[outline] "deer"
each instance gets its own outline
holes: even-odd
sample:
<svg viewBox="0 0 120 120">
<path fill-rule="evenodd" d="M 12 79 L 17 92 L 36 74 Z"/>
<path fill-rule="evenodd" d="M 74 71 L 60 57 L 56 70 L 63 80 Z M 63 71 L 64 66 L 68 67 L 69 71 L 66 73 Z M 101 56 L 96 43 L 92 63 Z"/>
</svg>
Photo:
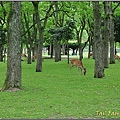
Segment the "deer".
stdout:
<svg viewBox="0 0 120 120">
<path fill-rule="evenodd" d="M 37 55 L 36 54 L 32 57 L 35 59 L 37 59 Z"/>
<path fill-rule="evenodd" d="M 35 54 L 33 57 L 33 59 L 37 59 L 37 55 Z M 42 60 L 43 61 L 44 61 L 43 57 Z"/>
<path fill-rule="evenodd" d="M 116 55 L 114 55 L 115 59 L 119 59 L 117 60 L 120 61 L 120 56 Z"/>
<path fill-rule="evenodd" d="M 93 53 L 90 53 L 88 56 L 89 59 L 92 55 L 93 57 Z"/>
<path fill-rule="evenodd" d="M 86 72 L 86 68 L 84 68 L 82 61 L 81 61 L 78 59 L 71 59 L 70 62 L 71 63 L 70 70 L 71 72 L 71 68 L 74 66 L 78 67 L 78 72 L 81 68 L 81 73 L 82 71 L 85 76 Z"/>
<path fill-rule="evenodd" d="M 27 57 L 27 55 L 25 54 L 21 54 L 22 57 Z"/>
</svg>

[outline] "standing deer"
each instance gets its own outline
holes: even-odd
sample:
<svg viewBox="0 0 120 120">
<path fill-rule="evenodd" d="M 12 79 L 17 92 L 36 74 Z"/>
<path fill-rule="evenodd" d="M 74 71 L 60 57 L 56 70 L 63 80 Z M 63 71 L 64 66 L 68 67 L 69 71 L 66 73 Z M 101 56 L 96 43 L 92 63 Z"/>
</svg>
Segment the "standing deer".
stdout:
<svg viewBox="0 0 120 120">
<path fill-rule="evenodd" d="M 82 71 L 85 76 L 86 72 L 86 68 L 83 67 L 82 61 L 81 61 L 78 59 L 72 59 L 71 61 L 70 59 L 71 67 L 70 65 L 70 70 L 71 72 L 71 68 L 74 66 L 78 67 L 78 72 L 81 68 L 81 73 Z"/>
</svg>

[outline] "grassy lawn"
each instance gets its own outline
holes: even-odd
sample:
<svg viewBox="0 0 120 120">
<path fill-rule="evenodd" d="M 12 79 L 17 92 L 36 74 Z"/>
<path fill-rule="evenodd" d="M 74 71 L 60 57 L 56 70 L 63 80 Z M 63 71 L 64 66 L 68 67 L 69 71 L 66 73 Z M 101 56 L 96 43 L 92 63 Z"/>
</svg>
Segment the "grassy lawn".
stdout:
<svg viewBox="0 0 120 120">
<path fill-rule="evenodd" d="M 43 63 L 43 72 L 37 74 L 35 71 L 36 63 L 29 65 L 24 60 L 22 63 L 22 91 L 16 92 L 0 92 L 0 118 L 120 118 L 120 63 L 116 59 L 116 64 L 110 65 L 108 69 L 105 70 L 105 77 L 101 79 L 96 79 L 93 77 L 94 73 L 94 60 L 85 58 L 83 62 L 87 70 L 86 76 L 79 75 L 76 67 L 73 67 L 71 71 L 72 75 L 70 75 L 69 64 L 67 64 L 67 60 L 63 60 L 57 64 L 52 60 L 45 59 Z M 2 87 L 5 77 L 6 67 L 6 63 L 0 63 L 0 87 Z"/>
</svg>

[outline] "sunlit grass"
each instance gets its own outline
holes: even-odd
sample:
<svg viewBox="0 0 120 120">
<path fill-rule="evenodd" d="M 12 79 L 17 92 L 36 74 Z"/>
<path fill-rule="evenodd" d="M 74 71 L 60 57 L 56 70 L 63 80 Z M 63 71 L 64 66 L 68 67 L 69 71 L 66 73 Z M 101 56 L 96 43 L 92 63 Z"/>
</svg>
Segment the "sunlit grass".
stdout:
<svg viewBox="0 0 120 120">
<path fill-rule="evenodd" d="M 92 76 L 94 76 L 94 60 L 90 59 L 83 59 L 83 63 L 87 70 L 86 76 L 79 74 L 76 67 L 73 67 L 70 76 L 69 64 L 67 64 L 67 60 L 63 60 L 59 63 L 55 63 L 54 60 L 50 60 L 45 59 L 43 63 L 43 71 L 40 73 L 35 71 L 36 64 L 34 62 L 30 65 L 27 64 L 26 61 L 22 62 L 22 91 L 16 92 L 0 92 L 0 118 L 120 118 L 120 111 L 119 106 L 120 94 L 119 96 L 120 84 L 119 78 L 120 70 L 120 62 L 116 61 L 116 64 L 110 65 L 109 64 L 109 68 L 105 70 L 105 77 L 100 79 L 96 79 Z M 0 63 L 0 87 L 2 87 L 5 79 L 6 67 L 6 63 Z"/>
</svg>

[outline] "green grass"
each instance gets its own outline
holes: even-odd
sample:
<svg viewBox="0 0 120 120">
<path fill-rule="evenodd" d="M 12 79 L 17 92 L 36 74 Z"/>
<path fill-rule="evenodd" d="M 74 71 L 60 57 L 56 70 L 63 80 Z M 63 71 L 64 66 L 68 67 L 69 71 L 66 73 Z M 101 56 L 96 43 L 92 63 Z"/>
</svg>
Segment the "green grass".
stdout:
<svg viewBox="0 0 120 120">
<path fill-rule="evenodd" d="M 105 77 L 100 79 L 96 79 L 92 76 L 94 76 L 94 61 L 91 59 L 83 59 L 83 63 L 87 70 L 86 76 L 79 75 L 76 67 L 73 67 L 71 71 L 72 75 L 70 75 L 69 64 L 67 64 L 67 60 L 63 60 L 59 63 L 55 63 L 54 60 L 49 60 L 45 59 L 43 63 L 43 72 L 37 74 L 35 71 L 36 64 L 34 62 L 30 65 L 27 64 L 26 61 L 22 62 L 22 91 L 16 92 L 0 92 L 0 118 L 120 118 L 120 91 L 119 93 L 120 87 L 120 62 L 116 61 L 116 64 L 110 65 L 108 69 L 105 70 Z M 5 79 L 6 67 L 6 63 L 0 63 L 0 87 L 2 87 Z"/>
</svg>

